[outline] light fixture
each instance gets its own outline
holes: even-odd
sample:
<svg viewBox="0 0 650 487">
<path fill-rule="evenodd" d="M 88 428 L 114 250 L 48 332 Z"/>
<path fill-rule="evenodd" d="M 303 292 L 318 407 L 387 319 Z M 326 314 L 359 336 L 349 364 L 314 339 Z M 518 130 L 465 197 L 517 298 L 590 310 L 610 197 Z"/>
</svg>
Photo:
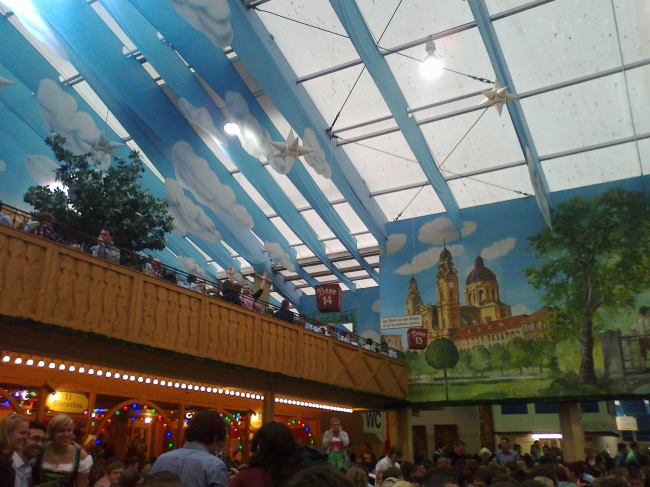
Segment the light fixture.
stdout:
<svg viewBox="0 0 650 487">
<path fill-rule="evenodd" d="M 241 131 L 238 125 L 234 123 L 228 122 L 223 127 L 224 131 L 229 135 L 235 136 L 240 134 L 242 132 Z"/>
<path fill-rule="evenodd" d="M 431 80 L 437 78 L 442 74 L 444 66 L 440 57 L 436 52 L 436 47 L 433 39 L 429 39 L 426 44 L 426 48 L 427 54 L 420 66 L 420 72 L 424 78 Z"/>
<path fill-rule="evenodd" d="M 534 433 L 530 435 L 536 440 L 559 440 L 563 439 L 563 435 L 561 434 L 550 434 Z"/>
</svg>

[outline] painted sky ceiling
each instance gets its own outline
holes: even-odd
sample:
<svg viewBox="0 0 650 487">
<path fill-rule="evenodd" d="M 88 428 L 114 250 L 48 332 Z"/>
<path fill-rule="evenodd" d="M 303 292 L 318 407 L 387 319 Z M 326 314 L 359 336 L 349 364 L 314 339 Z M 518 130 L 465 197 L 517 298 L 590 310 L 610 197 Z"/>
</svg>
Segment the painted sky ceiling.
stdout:
<svg viewBox="0 0 650 487">
<path fill-rule="evenodd" d="M 177 229 L 160 257 L 168 264 L 211 278 L 229 266 L 271 273 L 273 263 L 284 268 L 273 280 L 277 292 L 297 303 L 302 292 L 313 294 L 313 285 L 336 280 L 349 289 L 378 285 L 376 246 L 385 247 L 385 223 L 444 211 L 459 228 L 464 208 L 518 198 L 535 197 L 542 210 L 552 205 L 554 191 L 641 176 L 650 170 L 650 34 L 643 27 L 650 19 L 650 6 L 646 0 L 537 1 L 507 0 L 429 1 L 369 0 L 252 1 L 148 0 L 0 0 L 0 161 L 0 189 L 3 201 L 19 206 L 29 185 L 53 183 L 54 160 L 42 140 L 52 131 L 65 135 L 73 152 L 86 153 L 103 132 L 110 141 L 127 143 L 114 152 L 124 158 L 133 147 L 143 151 L 149 165 L 144 184 L 155 196 L 168 198 Z M 430 36 L 447 70 L 436 81 L 425 80 L 418 72 Z M 491 84 L 495 80 L 519 98 L 498 109 L 479 106 Z M 305 155 L 278 150 L 277 143 L 293 142 L 312 151 Z M 239 135 L 228 135 L 223 128 L 227 122 L 239 125 Z M 345 261 L 330 262 L 338 252 L 350 253 Z M 333 275 L 312 277 L 313 273 L 329 269 Z M 310 266 L 300 266 L 298 259 L 313 258 Z M 110 155 L 101 152 L 103 165 L 110 164 Z M 245 4 L 258 4 L 259 11 L 247 9 Z"/>
</svg>

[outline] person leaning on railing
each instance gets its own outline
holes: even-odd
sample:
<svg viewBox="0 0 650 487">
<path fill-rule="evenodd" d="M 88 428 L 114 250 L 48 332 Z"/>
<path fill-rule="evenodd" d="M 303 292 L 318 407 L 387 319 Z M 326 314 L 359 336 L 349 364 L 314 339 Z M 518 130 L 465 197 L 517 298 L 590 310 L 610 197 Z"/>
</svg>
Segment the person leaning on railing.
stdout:
<svg viewBox="0 0 650 487">
<path fill-rule="evenodd" d="M 120 264 L 120 249 L 112 245 L 114 234 L 113 230 L 105 227 L 101 229 L 100 234 L 97 240 L 98 244 L 92 247 L 92 255 L 103 259 L 115 264 Z"/>
<path fill-rule="evenodd" d="M 0 213 L 0 225 L 8 226 L 13 227 L 13 223 L 11 218 L 8 214 Z M 3 204 L 1 200 L 0 202 L 0 212 L 1 212 L 3 208 Z"/>
<path fill-rule="evenodd" d="M 37 215 L 35 220 L 27 224 L 25 228 L 25 231 L 34 235 L 39 236 L 58 243 L 63 243 L 61 239 L 57 234 L 53 228 L 53 226 L 56 222 L 56 218 L 49 213 L 42 212 Z"/>
</svg>

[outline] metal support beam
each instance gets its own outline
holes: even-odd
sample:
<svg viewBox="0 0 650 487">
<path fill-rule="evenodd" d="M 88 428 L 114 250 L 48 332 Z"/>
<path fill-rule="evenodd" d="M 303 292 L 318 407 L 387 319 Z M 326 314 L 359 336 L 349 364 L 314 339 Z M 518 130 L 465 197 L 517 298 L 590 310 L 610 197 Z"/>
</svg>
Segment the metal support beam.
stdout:
<svg viewBox="0 0 650 487">
<path fill-rule="evenodd" d="M 398 125 L 404 137 L 442 203 L 449 217 L 460 235 L 461 231 L 460 212 L 456 201 L 449 187 L 445 181 L 417 123 L 408 113 L 408 104 L 386 61 L 376 44 L 355 2 L 343 0 L 330 0 L 330 3 L 350 38 Z"/>
</svg>

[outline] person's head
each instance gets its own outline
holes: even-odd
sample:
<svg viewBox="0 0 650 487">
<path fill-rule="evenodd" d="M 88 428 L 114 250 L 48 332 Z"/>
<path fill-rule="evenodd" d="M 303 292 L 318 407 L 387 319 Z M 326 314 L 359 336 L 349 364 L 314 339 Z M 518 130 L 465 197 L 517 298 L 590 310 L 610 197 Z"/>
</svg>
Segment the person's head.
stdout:
<svg viewBox="0 0 650 487">
<path fill-rule="evenodd" d="M 282 301 L 281 306 L 282 309 L 289 309 L 289 301 L 285 299 L 285 300 Z"/>
<path fill-rule="evenodd" d="M 159 471 L 152 474 L 148 475 L 144 481 L 140 485 L 140 487 L 183 487 L 181 480 L 178 475 L 172 472 L 166 471 Z"/>
<path fill-rule="evenodd" d="M 193 274 L 188 274 L 187 279 L 187 283 L 196 283 L 197 281 L 197 276 Z"/>
<path fill-rule="evenodd" d="M 368 443 L 366 443 L 363 445 L 363 449 L 364 453 L 370 453 L 373 451 L 372 446 Z"/>
<path fill-rule="evenodd" d="M 156 258 L 155 258 L 151 260 L 152 269 L 157 272 L 161 272 L 162 268 L 162 264 L 160 259 Z"/>
<path fill-rule="evenodd" d="M 487 448 L 483 447 L 480 451 L 479 454 L 481 458 L 483 461 L 487 461 L 491 458 L 492 454 L 491 450 L 490 450 Z"/>
<path fill-rule="evenodd" d="M 251 448 L 252 456 L 249 463 L 249 468 L 255 468 L 270 469 L 272 478 L 274 485 L 280 485 L 292 477 L 295 471 L 296 449 L 296 442 L 289 427 L 283 423 L 279 422 L 270 422 L 263 425 L 255 434 L 251 442 Z"/>
<path fill-rule="evenodd" d="M 29 434 L 22 448 L 23 455 L 28 459 L 37 458 L 41 453 L 43 451 L 46 433 L 46 428 L 40 421 L 31 421 L 29 424 Z"/>
<path fill-rule="evenodd" d="M 559 466 L 555 466 L 553 469 L 553 473 L 556 477 L 559 483 L 560 482 L 568 482 L 568 478 L 566 469 L 563 467 Z"/>
<path fill-rule="evenodd" d="M 140 474 L 136 468 L 126 468 L 122 473 L 119 480 L 119 487 L 138 487 L 142 480 Z"/>
<path fill-rule="evenodd" d="M 627 450 L 627 446 L 625 443 L 621 442 L 617 444 L 617 450 L 620 452 L 624 452 Z"/>
<path fill-rule="evenodd" d="M 52 225 L 56 223 L 56 218 L 51 214 L 47 212 L 40 212 L 37 216 L 37 220 L 44 224 L 48 225 Z"/>
<path fill-rule="evenodd" d="M 110 244 L 113 241 L 114 237 L 114 233 L 113 229 L 104 227 L 100 231 L 100 233 L 98 239 L 101 243 L 102 242 L 106 244 Z"/>
<path fill-rule="evenodd" d="M 394 446 L 389 449 L 389 450 L 387 454 L 387 457 L 393 462 L 400 460 L 403 454 L 403 450 L 402 450 L 401 446 Z"/>
<path fill-rule="evenodd" d="M 29 423 L 24 416 L 17 414 L 9 414 L 0 421 L 0 452 L 7 454 L 11 454 L 15 451 L 20 449 L 24 446 L 25 442 L 29 435 Z"/>
<path fill-rule="evenodd" d="M 368 476 L 361 466 L 352 466 L 346 474 L 347 478 L 352 481 L 354 487 L 368 487 Z"/>
<path fill-rule="evenodd" d="M 505 437 L 502 437 L 499 444 L 500 448 L 505 452 L 509 451 L 510 447 L 510 442 L 509 438 Z"/>
<path fill-rule="evenodd" d="M 475 472 L 473 478 L 473 483 L 474 487 L 486 487 L 491 484 L 492 479 L 492 475 L 488 469 L 482 468 Z"/>
<path fill-rule="evenodd" d="M 461 456 L 465 455 L 466 445 L 465 441 L 459 440 L 455 440 L 453 443 L 452 449 L 456 454 Z"/>
<path fill-rule="evenodd" d="M 400 464 L 400 468 L 402 472 L 402 478 L 405 480 L 409 480 L 414 472 L 415 470 L 415 465 L 411 462 L 404 462 Z"/>
<path fill-rule="evenodd" d="M 550 447 L 547 445 L 543 445 L 542 447 L 542 451 L 544 456 L 548 456 L 550 453 Z"/>
<path fill-rule="evenodd" d="M 298 324 L 301 326 L 305 326 L 307 322 L 307 320 L 306 315 L 301 313 L 298 318 Z"/>
<path fill-rule="evenodd" d="M 566 464 L 565 468 L 567 475 L 568 481 L 571 483 L 577 483 L 578 479 L 582 480 L 582 474 L 583 474 L 582 470 L 577 462 Z"/>
<path fill-rule="evenodd" d="M 74 422 L 70 417 L 64 414 L 59 414 L 49 421 L 47 435 L 49 440 L 60 446 L 69 446 L 74 438 Z"/>
<path fill-rule="evenodd" d="M 330 421 L 330 428 L 333 432 L 337 433 L 341 431 L 341 429 L 342 429 L 340 420 L 337 418 L 332 418 Z"/>
<path fill-rule="evenodd" d="M 226 421 L 215 411 L 211 410 L 204 410 L 197 413 L 191 418 L 187 429 L 185 432 L 185 436 L 188 442 L 194 442 L 199 443 L 207 447 L 212 454 L 218 449 L 226 437 L 227 431 Z"/>
<path fill-rule="evenodd" d="M 381 345 L 382 352 L 383 351 L 388 351 L 388 344 L 386 342 L 382 342 Z"/>
<path fill-rule="evenodd" d="M 365 343 L 367 345 L 372 346 L 373 342 L 374 341 L 370 338 L 366 338 Z"/>
<path fill-rule="evenodd" d="M 437 446 L 438 450 L 445 450 L 447 447 L 447 442 L 443 440 L 439 441 L 438 440 Z"/>
<path fill-rule="evenodd" d="M 635 441 L 631 441 L 629 445 L 630 450 L 635 451 L 637 451 L 638 447 L 638 443 Z"/>
<path fill-rule="evenodd" d="M 300 471 L 288 485 L 291 487 L 354 487 L 353 482 L 341 473 L 335 470 L 328 464 L 319 465 Z"/>
<path fill-rule="evenodd" d="M 393 466 L 394 467 L 390 467 L 383 472 L 384 478 L 385 479 L 392 477 L 396 479 L 402 479 L 403 475 L 401 468 Z"/>
<path fill-rule="evenodd" d="M 630 469 L 628 477 L 628 487 L 644 487 L 644 479 L 643 475 L 639 469 Z"/>
<path fill-rule="evenodd" d="M 106 475 L 111 486 L 116 486 L 120 484 L 120 478 L 125 469 L 124 463 L 120 461 L 116 461 L 109 464 L 106 469 Z"/>
<path fill-rule="evenodd" d="M 517 452 L 520 455 L 522 455 L 522 448 L 520 444 L 516 444 L 513 446 L 513 450 Z"/>
<path fill-rule="evenodd" d="M 250 285 L 249 283 L 245 283 L 242 288 L 242 294 L 248 295 L 251 294 L 251 290 Z"/>
<path fill-rule="evenodd" d="M 536 467 L 532 469 L 529 473 L 531 478 L 546 484 L 550 487 L 557 487 L 558 479 L 553 470 L 550 466 L 545 466 L 543 467 Z"/>
<path fill-rule="evenodd" d="M 434 469 L 427 471 L 424 475 L 424 487 L 458 487 L 458 480 L 454 478 L 454 477 L 443 472 L 434 472 Z"/>
</svg>

